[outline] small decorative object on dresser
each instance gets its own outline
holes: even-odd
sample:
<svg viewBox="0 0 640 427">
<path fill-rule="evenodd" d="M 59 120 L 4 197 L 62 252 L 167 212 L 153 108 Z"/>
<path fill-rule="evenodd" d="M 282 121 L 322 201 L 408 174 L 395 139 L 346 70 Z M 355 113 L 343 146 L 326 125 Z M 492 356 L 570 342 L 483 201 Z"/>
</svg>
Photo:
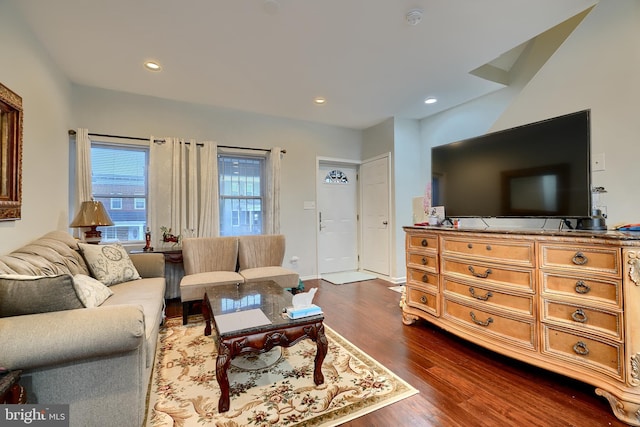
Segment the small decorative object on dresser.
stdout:
<svg viewBox="0 0 640 427">
<path fill-rule="evenodd" d="M 597 395 L 605 397 L 611 406 L 616 417 L 631 425 L 640 426 L 640 336 L 640 276 L 636 271 L 640 266 L 640 233 L 612 231 L 606 232 L 532 230 L 504 231 L 404 227 L 406 234 L 406 254 L 407 282 L 401 301 L 404 324 L 409 325 L 422 318 L 458 336 L 494 351 L 595 386 Z"/>
</svg>

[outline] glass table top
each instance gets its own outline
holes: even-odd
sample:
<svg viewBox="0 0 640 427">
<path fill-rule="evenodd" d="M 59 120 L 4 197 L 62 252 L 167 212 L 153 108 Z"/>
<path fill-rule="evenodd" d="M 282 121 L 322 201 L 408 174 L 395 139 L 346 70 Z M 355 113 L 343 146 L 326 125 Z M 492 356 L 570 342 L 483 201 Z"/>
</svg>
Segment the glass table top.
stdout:
<svg viewBox="0 0 640 427">
<path fill-rule="evenodd" d="M 292 305 L 292 294 L 271 280 L 262 282 L 212 286 L 205 289 L 208 301 L 217 330 L 221 331 L 218 326 L 222 326 L 221 316 L 244 312 L 247 316 L 256 314 L 256 310 L 260 310 L 268 320 L 269 324 L 254 325 L 238 322 L 239 327 L 228 330 L 224 326 L 222 333 L 218 332 L 219 336 L 234 335 L 241 333 L 257 332 L 284 326 L 290 326 L 315 320 L 323 320 L 323 314 L 295 319 L 291 319 L 284 314 L 285 309 Z M 245 322 L 247 317 L 240 314 L 234 316 L 241 316 Z M 226 320 L 232 316 L 226 316 Z"/>
</svg>

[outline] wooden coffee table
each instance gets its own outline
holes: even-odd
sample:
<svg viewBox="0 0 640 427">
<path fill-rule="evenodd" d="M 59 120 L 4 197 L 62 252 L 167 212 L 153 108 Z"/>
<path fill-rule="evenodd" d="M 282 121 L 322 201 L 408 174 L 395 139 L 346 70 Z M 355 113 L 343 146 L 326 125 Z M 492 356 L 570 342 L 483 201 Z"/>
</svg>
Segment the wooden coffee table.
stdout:
<svg viewBox="0 0 640 427">
<path fill-rule="evenodd" d="M 289 347 L 307 338 L 316 342 L 317 348 L 314 369 L 314 381 L 316 385 L 323 384 L 324 378 L 321 369 L 328 347 L 323 324 L 323 314 L 293 320 L 283 315 L 283 310 L 292 304 L 292 294 L 272 281 L 265 282 L 215 286 L 206 288 L 203 304 L 203 313 L 206 323 L 204 335 L 211 335 L 213 322 L 215 328 L 218 354 L 216 362 L 216 374 L 221 393 L 218 408 L 219 412 L 227 412 L 230 405 L 228 371 L 231 360 L 238 355 L 251 352 L 266 352 L 276 346 Z"/>
</svg>

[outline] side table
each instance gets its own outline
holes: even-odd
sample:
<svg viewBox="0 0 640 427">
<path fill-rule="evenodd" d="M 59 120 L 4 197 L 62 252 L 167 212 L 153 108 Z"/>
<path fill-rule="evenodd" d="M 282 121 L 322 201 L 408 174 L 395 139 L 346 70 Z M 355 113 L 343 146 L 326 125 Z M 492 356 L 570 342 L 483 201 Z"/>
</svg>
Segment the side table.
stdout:
<svg viewBox="0 0 640 427">
<path fill-rule="evenodd" d="M 22 404 L 26 403 L 26 394 L 24 388 L 18 383 L 22 372 L 21 370 L 16 370 L 14 371 L 10 371 L 0 376 L 0 404 Z"/>
<path fill-rule="evenodd" d="M 165 299 L 172 299 L 180 297 L 180 289 L 179 285 L 181 280 L 184 275 L 183 258 L 181 248 L 177 247 L 178 248 L 155 249 L 151 251 L 137 250 L 132 250 L 131 254 L 150 253 L 162 253 L 165 258 L 165 275 L 167 286 L 165 293 Z"/>
</svg>

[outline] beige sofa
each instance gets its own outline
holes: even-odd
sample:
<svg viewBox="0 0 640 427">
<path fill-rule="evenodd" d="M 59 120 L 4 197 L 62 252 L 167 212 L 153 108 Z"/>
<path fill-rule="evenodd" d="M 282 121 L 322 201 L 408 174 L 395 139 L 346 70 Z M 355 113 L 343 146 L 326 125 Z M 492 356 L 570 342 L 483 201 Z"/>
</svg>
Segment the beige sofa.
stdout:
<svg viewBox="0 0 640 427">
<path fill-rule="evenodd" d="M 27 393 L 27 403 L 70 404 L 70 425 L 79 427 L 92 426 L 140 426 L 144 424 L 146 397 L 153 365 L 159 328 L 164 316 L 164 258 L 162 254 L 139 254 L 129 257 L 142 278 L 108 286 L 113 294 L 96 308 L 77 308 L 31 314 L 15 315 L 0 318 L 0 367 L 23 370 L 21 382 Z M 79 250 L 77 242 L 68 232 L 55 231 L 7 255 L 0 256 L 0 274 L 40 276 L 58 276 L 69 281 L 69 275 L 89 275 L 89 269 Z M 0 301 L 6 312 L 9 297 L 5 291 L 5 301 Z M 4 287 L 8 289 L 10 280 L 4 275 Z"/>
</svg>

